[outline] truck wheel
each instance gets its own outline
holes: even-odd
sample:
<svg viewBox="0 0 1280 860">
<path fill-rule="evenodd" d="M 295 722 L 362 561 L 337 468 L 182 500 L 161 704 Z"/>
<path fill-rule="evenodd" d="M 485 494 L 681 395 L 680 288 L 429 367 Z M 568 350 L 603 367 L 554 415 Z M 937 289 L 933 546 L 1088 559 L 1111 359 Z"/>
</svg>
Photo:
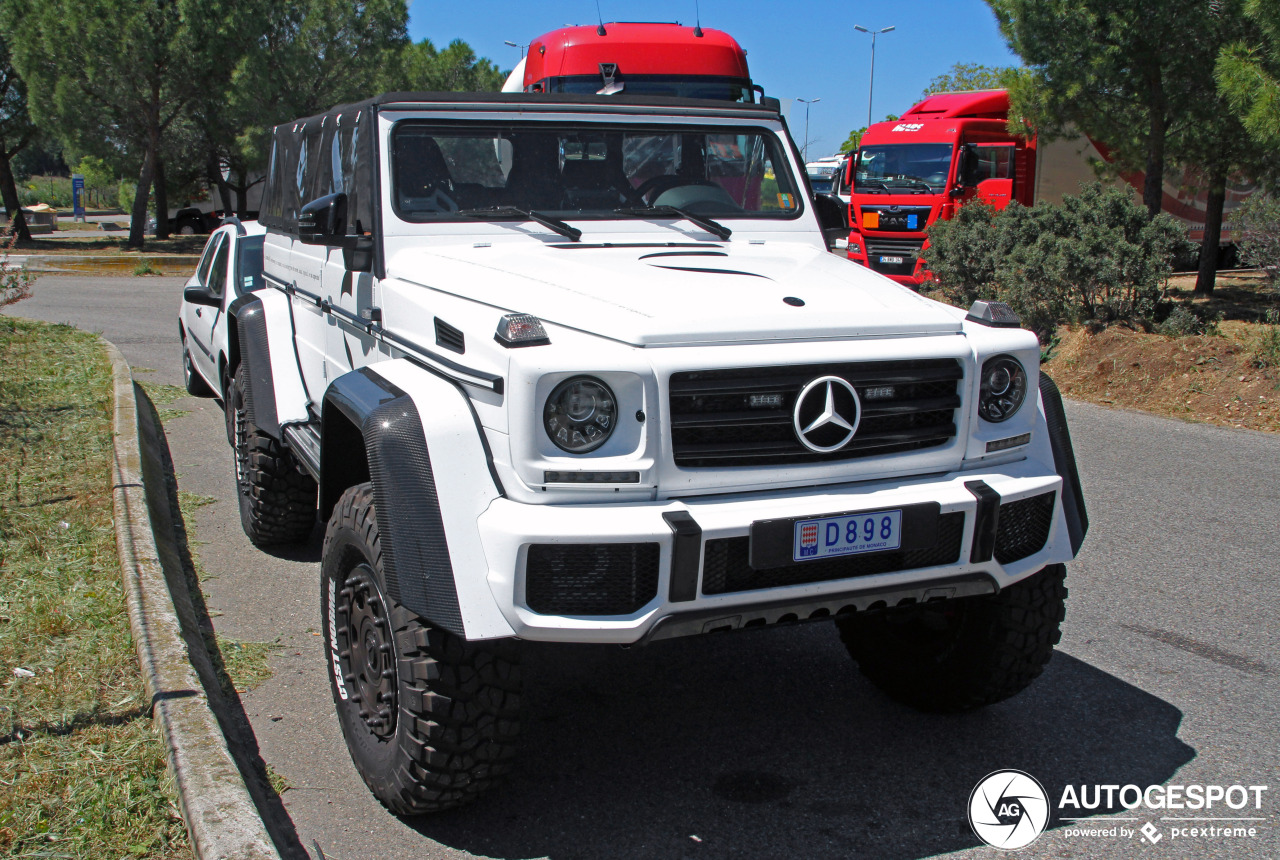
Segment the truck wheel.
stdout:
<svg viewBox="0 0 1280 860">
<path fill-rule="evenodd" d="M 1059 639 L 1066 595 L 1064 564 L 1050 565 L 1030 577 L 989 596 L 963 599 L 932 605 L 888 609 L 837 621 L 842 641 L 867 678 L 894 699 L 927 712 L 957 712 L 971 710 L 1009 698 L 1026 688 L 1042 671 Z"/>
<path fill-rule="evenodd" d="M 246 383 L 243 363 L 236 371 L 226 407 L 234 424 L 233 445 L 238 498 L 242 527 L 252 543 L 258 547 L 301 542 L 307 539 L 314 529 L 317 509 L 317 488 L 314 480 L 299 469 L 291 453 L 277 441 L 259 430 L 248 418 L 244 407 Z"/>
<path fill-rule="evenodd" d="M 201 376 L 195 371 L 189 351 L 187 337 L 184 331 L 182 338 L 182 354 L 183 374 L 185 389 L 190 395 L 198 397 L 208 397 L 213 396 L 213 392 Z"/>
<path fill-rule="evenodd" d="M 517 651 L 511 641 L 470 643 L 425 621 L 388 597 L 371 483 L 349 488 L 337 504 L 327 526 L 322 557 L 322 622 L 325 635 L 331 688 L 339 720 L 353 762 L 373 794 L 393 812 L 406 816 L 437 812 L 466 804 L 496 784 L 509 769 L 518 730 L 521 680 Z"/>
</svg>

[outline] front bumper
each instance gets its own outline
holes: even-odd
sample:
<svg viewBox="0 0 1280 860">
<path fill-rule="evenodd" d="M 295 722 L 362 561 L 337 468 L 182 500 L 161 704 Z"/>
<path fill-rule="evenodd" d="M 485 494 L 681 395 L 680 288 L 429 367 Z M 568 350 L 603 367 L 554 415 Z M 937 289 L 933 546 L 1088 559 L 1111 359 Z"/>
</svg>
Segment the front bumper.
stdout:
<svg viewBox="0 0 1280 860">
<path fill-rule="evenodd" d="M 1051 564 L 1069 561 L 1074 556 L 1063 510 L 1063 481 L 1050 464 L 1031 458 L 1003 465 L 926 477 L 791 490 L 612 505 L 527 505 L 499 498 L 478 520 L 488 568 L 488 584 L 500 609 L 519 638 L 544 641 L 621 643 L 825 616 L 877 606 L 995 592 Z M 852 568 L 819 568 L 826 560 L 755 572 L 744 561 L 753 522 L 895 508 L 928 503 L 938 504 L 940 526 L 935 551 L 852 555 Z M 634 604 L 618 614 L 557 613 L 554 609 L 556 587 L 577 594 L 584 588 L 618 587 L 619 579 L 597 576 L 590 553 L 601 548 L 611 558 L 625 557 L 632 571 L 644 565 L 650 572 L 627 585 Z M 997 544 L 997 510 L 1008 511 L 999 540 L 1010 541 L 1005 532 L 1018 527 L 1014 519 L 1030 508 L 1039 509 L 1037 533 L 1010 552 Z M 586 569 L 564 561 L 573 554 L 589 556 Z M 627 556 L 626 545 L 644 548 Z M 531 602 L 531 585 L 536 585 L 537 599 Z"/>
</svg>

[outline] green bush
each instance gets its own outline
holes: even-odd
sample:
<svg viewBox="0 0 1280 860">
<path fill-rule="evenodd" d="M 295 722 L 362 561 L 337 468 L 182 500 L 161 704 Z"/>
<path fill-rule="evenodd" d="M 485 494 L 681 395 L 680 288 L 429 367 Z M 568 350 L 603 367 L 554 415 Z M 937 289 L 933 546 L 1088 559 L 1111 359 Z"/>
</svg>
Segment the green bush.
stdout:
<svg viewBox="0 0 1280 860">
<path fill-rule="evenodd" d="M 1239 236 L 1237 243 L 1243 264 L 1263 269 L 1272 289 L 1280 289 L 1280 195 L 1254 193 L 1228 217 L 1228 227 Z"/>
<path fill-rule="evenodd" d="M 1213 314 L 1195 307 L 1182 304 L 1178 304 L 1172 308 L 1164 320 L 1154 326 L 1155 333 L 1176 337 L 1210 334 L 1214 335 L 1218 334 L 1218 324 L 1224 316 L 1221 312 Z"/>
<path fill-rule="evenodd" d="M 120 209 L 126 214 L 131 214 L 133 205 L 136 195 L 136 184 L 128 181 L 121 181 L 118 188 L 118 201 Z"/>
<path fill-rule="evenodd" d="M 1044 204 L 1029 208 L 1014 203 L 998 212 L 984 203 L 963 206 L 953 220 L 936 222 L 929 230 L 930 247 L 923 252 L 939 292 L 950 301 L 965 308 L 976 299 L 995 299 L 1009 303 L 1044 340 L 1060 323 L 1131 321 L 1150 326 L 1171 268 L 1174 252 L 1186 243 L 1182 226 L 1167 214 L 1151 219 L 1127 191 L 1094 183 L 1057 205 Z"/>
</svg>

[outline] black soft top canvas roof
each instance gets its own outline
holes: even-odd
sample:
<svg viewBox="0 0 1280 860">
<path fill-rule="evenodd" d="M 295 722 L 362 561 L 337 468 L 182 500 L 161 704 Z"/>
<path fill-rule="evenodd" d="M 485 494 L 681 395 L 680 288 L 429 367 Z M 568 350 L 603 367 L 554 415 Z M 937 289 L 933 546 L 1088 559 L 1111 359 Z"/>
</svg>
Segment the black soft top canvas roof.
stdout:
<svg viewBox="0 0 1280 860">
<path fill-rule="evenodd" d="M 647 96 L 528 93 L 394 92 L 379 95 L 363 101 L 337 106 L 320 114 L 290 121 L 276 126 L 276 132 L 314 127 L 313 123 L 327 124 L 327 118 L 349 117 L 367 110 L 375 114 L 379 108 L 411 108 L 419 106 L 458 109 L 466 107 L 495 108 L 506 105 L 522 111 L 552 107 L 575 107 L 590 111 L 625 113 L 630 109 L 638 113 L 689 113 L 706 116 L 734 116 L 756 120 L 778 117 L 778 110 L 771 105 L 752 104 L 717 100 Z"/>
</svg>

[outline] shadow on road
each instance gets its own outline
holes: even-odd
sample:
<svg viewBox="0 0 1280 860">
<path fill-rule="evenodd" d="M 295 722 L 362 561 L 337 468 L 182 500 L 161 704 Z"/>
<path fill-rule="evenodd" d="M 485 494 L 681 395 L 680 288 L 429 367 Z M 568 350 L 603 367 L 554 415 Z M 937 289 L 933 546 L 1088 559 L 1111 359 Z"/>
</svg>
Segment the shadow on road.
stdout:
<svg viewBox="0 0 1280 860">
<path fill-rule="evenodd" d="M 472 807 L 444 816 L 405 821 L 443 845 L 494 858 L 747 857 L 918 857 L 980 845 L 964 817 L 969 794 L 981 778 L 995 769 L 1018 768 L 1039 778 L 1055 807 L 1065 784 L 1154 784 L 1166 781 L 1196 753 L 1176 737 L 1182 712 L 1134 686 L 1060 652 L 1028 692 L 980 712 L 956 716 L 924 715 L 895 704 L 860 678 L 829 624 L 662 643 L 643 649 L 530 645 L 527 652 L 528 715 L 520 758 L 510 783 Z"/>
</svg>

